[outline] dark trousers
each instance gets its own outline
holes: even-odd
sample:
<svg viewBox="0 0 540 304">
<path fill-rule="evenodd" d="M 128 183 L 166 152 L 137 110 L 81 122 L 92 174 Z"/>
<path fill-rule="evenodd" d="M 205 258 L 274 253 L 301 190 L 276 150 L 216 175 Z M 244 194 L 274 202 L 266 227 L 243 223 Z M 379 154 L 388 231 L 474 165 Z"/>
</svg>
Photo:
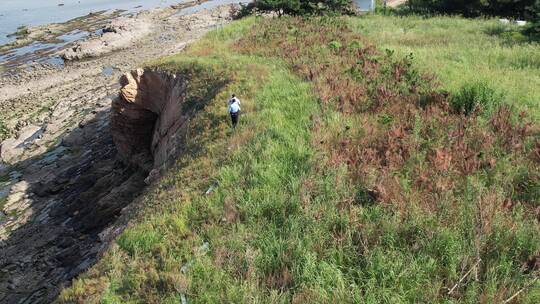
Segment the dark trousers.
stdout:
<svg viewBox="0 0 540 304">
<path fill-rule="evenodd" d="M 238 112 L 234 113 L 230 113 L 232 123 L 232 127 L 235 128 L 236 128 L 237 125 L 239 121 L 239 117 L 240 113 Z"/>
</svg>

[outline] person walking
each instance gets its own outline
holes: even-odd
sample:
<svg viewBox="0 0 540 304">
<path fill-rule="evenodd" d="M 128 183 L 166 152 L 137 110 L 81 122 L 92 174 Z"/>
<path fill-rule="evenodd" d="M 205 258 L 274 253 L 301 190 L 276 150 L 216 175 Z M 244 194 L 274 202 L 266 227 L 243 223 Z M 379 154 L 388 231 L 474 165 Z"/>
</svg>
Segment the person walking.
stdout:
<svg viewBox="0 0 540 304">
<path fill-rule="evenodd" d="M 235 94 L 232 94 L 232 96 L 228 103 L 228 110 L 231 118 L 232 124 L 233 129 L 235 129 L 239 121 L 239 117 L 241 109 L 240 106 L 241 102 L 240 101 L 236 96 Z"/>
</svg>

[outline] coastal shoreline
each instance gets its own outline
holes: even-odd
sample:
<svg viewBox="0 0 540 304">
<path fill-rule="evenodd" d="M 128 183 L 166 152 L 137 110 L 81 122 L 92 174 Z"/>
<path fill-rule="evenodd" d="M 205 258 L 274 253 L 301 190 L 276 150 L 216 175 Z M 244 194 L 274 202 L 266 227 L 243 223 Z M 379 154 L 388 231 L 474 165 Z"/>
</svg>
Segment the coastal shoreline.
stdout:
<svg viewBox="0 0 540 304">
<path fill-rule="evenodd" d="M 229 23 L 238 8 L 236 5 L 224 5 L 211 9 L 204 9 L 191 14 L 178 14 L 178 9 L 170 8 L 145 11 L 129 19 L 123 28 L 111 29 L 110 35 L 126 36 L 138 22 L 152 25 L 141 35 L 135 35 L 123 45 L 86 57 L 82 60 L 71 60 L 63 66 L 33 62 L 0 76 L 0 270 L 0 302 L 13 303 L 24 301 L 35 303 L 48 303 L 54 300 L 63 286 L 70 284 L 72 278 L 93 265 L 110 242 L 122 229 L 122 223 L 117 223 L 118 218 L 144 187 L 145 174 L 118 163 L 116 149 L 111 139 L 110 120 L 112 100 L 118 96 L 120 76 L 158 58 L 179 52 L 211 30 Z M 86 41 L 97 39 L 99 45 L 105 40 L 101 34 Z"/>
<path fill-rule="evenodd" d="M 74 18 L 65 22 L 44 24 L 33 26 L 22 26 L 15 32 L 7 36 L 15 37 L 13 41 L 0 45 L 0 74 L 16 74 L 22 70 L 31 70 L 42 65 L 64 66 L 63 54 L 65 50 L 75 47 L 82 42 L 89 40 L 96 40 L 111 32 L 110 24 L 119 24 L 116 28 L 124 27 L 129 28 L 131 32 L 126 36 L 141 36 L 145 34 L 143 29 L 132 29 L 148 20 L 152 20 L 156 17 L 165 18 L 169 15 L 180 14 L 185 11 L 195 12 L 206 7 L 211 8 L 220 5 L 235 3 L 240 1 L 220 0 L 193 0 L 170 5 L 166 7 L 158 7 L 137 11 L 133 11 L 118 9 L 92 12 L 86 15 Z M 138 37 L 127 37 L 127 39 L 132 40 Z M 126 33 L 122 34 L 121 38 L 125 39 Z M 104 44 L 111 41 L 104 41 Z"/>
</svg>

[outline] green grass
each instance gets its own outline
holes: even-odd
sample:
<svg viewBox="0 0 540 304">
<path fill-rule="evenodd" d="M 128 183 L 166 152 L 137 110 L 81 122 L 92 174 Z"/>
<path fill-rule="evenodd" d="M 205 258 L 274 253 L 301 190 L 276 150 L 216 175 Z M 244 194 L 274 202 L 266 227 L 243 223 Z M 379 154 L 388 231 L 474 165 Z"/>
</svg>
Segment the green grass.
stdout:
<svg viewBox="0 0 540 304">
<path fill-rule="evenodd" d="M 191 74 L 197 89 L 212 75 L 224 75 L 228 84 L 215 95 L 200 91 L 188 92 L 188 96 L 206 96 L 200 100 L 190 99 L 189 108 L 200 111 L 191 121 L 183 153 L 175 167 L 134 204 L 141 206 L 138 215 L 96 266 L 73 282 L 73 286 L 63 291 L 59 301 L 69 303 L 179 303 L 184 296 L 191 303 L 453 303 L 502 302 L 524 287 L 516 302 L 538 303 L 540 296 L 537 270 L 522 266 L 540 251 L 540 226 L 532 210 L 537 207 L 539 176 L 538 164 L 528 158 L 534 136 L 516 136 L 519 124 L 513 125 L 495 104 L 485 117 L 463 111 L 491 102 L 497 93 L 481 87 L 461 91 L 462 85 L 455 86 L 455 97 L 438 96 L 437 88 L 411 66 L 420 62 L 378 51 L 357 35 L 341 19 L 291 19 L 269 20 L 247 18 L 208 34 L 184 53 L 148 63 L 155 68 Z M 242 99 L 244 114 L 235 133 L 228 127 L 224 103 L 233 91 Z M 460 110 L 453 111 L 444 103 L 453 97 Z M 528 140 L 523 151 L 508 146 L 507 140 L 519 145 Z M 448 291 L 472 268 L 451 295 Z M 371 19 L 345 20 L 352 24 Z M 491 145 L 480 145 L 483 139 L 493 141 Z M 471 159 L 471 167 L 461 168 Z M 483 118 L 493 118 L 493 125 Z"/>
<path fill-rule="evenodd" d="M 513 27 L 500 25 L 497 20 L 469 19 L 454 17 L 443 17 L 425 18 L 418 16 L 406 16 L 402 17 L 392 16 L 369 15 L 359 18 L 351 18 L 350 21 L 356 31 L 366 36 L 380 48 L 393 50 L 401 56 L 413 53 L 415 63 L 422 71 L 435 74 L 444 87 L 451 92 L 458 92 L 466 83 L 485 82 L 504 94 L 507 102 L 515 105 L 538 121 L 540 117 L 540 89 L 540 45 L 509 41 L 499 34 L 513 29 Z"/>
<path fill-rule="evenodd" d="M 163 69 L 180 70 L 186 65 L 195 65 L 222 71 L 230 71 L 234 82 L 205 108 L 204 113 L 194 123 L 193 128 L 198 132 L 192 143 L 202 149 L 196 157 L 186 155 L 178 172 L 171 172 L 145 201 L 160 202 L 159 212 L 148 215 L 122 235 L 111 253 L 100 264 L 98 269 L 112 268 L 106 279 L 82 279 L 62 296 L 67 301 L 75 301 L 79 296 L 87 300 L 90 285 L 106 282 L 106 288 L 96 297 L 106 302 L 178 302 L 182 293 L 187 294 L 191 303 L 221 302 L 226 299 L 236 302 L 258 301 L 262 303 L 287 300 L 287 296 L 276 293 L 260 292 L 258 282 L 267 275 L 277 277 L 270 284 L 281 284 L 280 274 L 287 267 L 301 267 L 294 259 L 303 260 L 300 247 L 296 257 L 287 257 L 289 245 L 303 246 L 283 238 L 289 230 L 296 230 L 294 217 L 300 208 L 297 193 L 303 178 L 310 171 L 313 149 L 310 144 L 310 116 L 318 110 L 317 99 L 311 95 L 310 86 L 291 74 L 282 63 L 267 63 L 265 59 L 235 54 L 229 50 L 230 45 L 218 46 L 232 40 L 253 23 L 251 18 L 219 31 L 213 32 L 184 54 L 149 64 Z M 242 99 L 245 112 L 238 134 L 227 131 L 223 104 L 230 92 L 237 92 Z M 174 193 L 159 191 L 160 187 L 179 188 Z M 217 187 L 211 195 L 203 195 L 212 186 Z M 239 279 L 252 276 L 252 283 Z M 209 244 L 209 253 L 202 249 L 205 243 Z M 180 270 L 183 265 L 189 266 L 185 273 Z M 216 265 L 216 259 L 220 259 L 221 265 Z"/>
</svg>

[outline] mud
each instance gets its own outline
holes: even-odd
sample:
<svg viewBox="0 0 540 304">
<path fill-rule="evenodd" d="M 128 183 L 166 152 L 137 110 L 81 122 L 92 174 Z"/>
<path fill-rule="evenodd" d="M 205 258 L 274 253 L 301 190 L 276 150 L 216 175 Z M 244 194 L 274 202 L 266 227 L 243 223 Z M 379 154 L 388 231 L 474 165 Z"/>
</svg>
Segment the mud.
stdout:
<svg viewBox="0 0 540 304">
<path fill-rule="evenodd" d="M 62 66 L 46 63 L 36 63 L 12 70 L 0 79 L 0 192 L 0 303 L 49 303 L 57 297 L 59 291 L 78 274 L 92 266 L 109 243 L 123 229 L 126 210 L 131 202 L 143 191 L 149 170 L 120 160 L 111 132 L 111 103 L 118 97 L 120 76 L 153 59 L 178 52 L 208 31 L 230 21 L 232 6 L 223 6 L 216 9 L 183 16 L 172 8 L 149 11 L 133 18 L 143 18 L 153 24 L 148 33 L 130 41 L 127 45 L 82 61 L 75 61 Z"/>
</svg>

